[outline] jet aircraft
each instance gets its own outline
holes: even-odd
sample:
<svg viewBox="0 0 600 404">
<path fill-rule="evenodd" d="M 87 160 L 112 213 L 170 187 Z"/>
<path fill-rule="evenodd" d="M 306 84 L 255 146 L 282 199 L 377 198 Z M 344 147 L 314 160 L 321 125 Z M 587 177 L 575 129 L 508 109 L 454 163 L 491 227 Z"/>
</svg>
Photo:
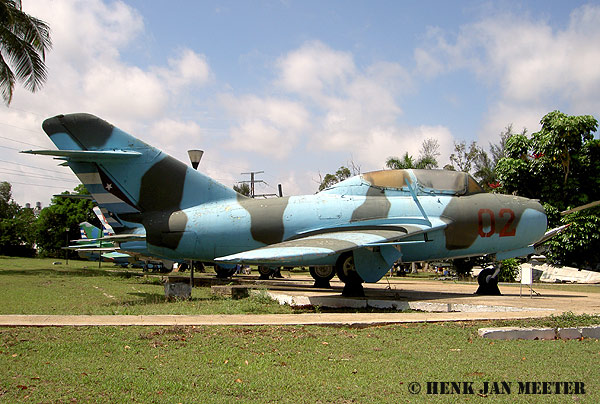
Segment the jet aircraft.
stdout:
<svg viewBox="0 0 600 404">
<path fill-rule="evenodd" d="M 516 196 L 488 193 L 467 173 L 442 170 L 384 170 L 365 173 L 347 179 L 313 195 L 293 196 L 263 200 L 247 198 L 94 115 L 77 113 L 57 116 L 44 120 L 42 127 L 59 150 L 26 151 L 26 153 L 55 156 L 71 168 L 101 207 L 129 227 L 144 226 L 147 251 L 158 256 L 212 262 L 226 267 L 238 264 L 252 264 L 278 266 L 311 266 L 315 277 L 330 278 L 334 270 L 345 284 L 344 295 L 361 295 L 363 282 L 374 283 L 383 277 L 395 261 L 410 262 L 487 255 L 499 260 L 533 253 L 535 243 L 543 238 L 548 224 L 545 211 L 538 201 Z M 479 278 L 480 290 L 493 281 L 492 271 L 483 271 Z"/>
</svg>

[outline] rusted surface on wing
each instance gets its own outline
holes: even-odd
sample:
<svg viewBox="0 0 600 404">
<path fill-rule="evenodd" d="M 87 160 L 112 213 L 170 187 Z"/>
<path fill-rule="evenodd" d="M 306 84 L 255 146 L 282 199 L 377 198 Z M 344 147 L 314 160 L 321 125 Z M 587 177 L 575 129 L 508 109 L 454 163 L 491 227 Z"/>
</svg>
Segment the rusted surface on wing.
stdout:
<svg viewBox="0 0 600 404">
<path fill-rule="evenodd" d="M 289 201 L 289 197 L 276 198 L 260 200 L 256 199 L 238 198 L 238 203 L 250 214 L 251 222 L 251 234 L 254 240 L 267 244 L 279 243 L 283 240 L 284 230 L 283 215 Z"/>
<path fill-rule="evenodd" d="M 381 189 L 373 187 L 369 187 L 364 203 L 354 211 L 351 218 L 351 222 L 374 219 L 379 219 L 387 217 L 391 206 L 390 202 Z"/>
</svg>

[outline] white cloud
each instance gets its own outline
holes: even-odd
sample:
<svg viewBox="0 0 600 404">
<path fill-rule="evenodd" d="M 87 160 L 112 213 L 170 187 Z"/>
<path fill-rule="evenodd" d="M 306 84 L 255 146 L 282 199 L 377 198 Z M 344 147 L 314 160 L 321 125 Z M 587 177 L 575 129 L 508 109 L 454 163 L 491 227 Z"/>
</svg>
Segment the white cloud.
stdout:
<svg viewBox="0 0 600 404">
<path fill-rule="evenodd" d="M 575 9 L 571 12 L 568 25 L 563 29 L 554 29 L 548 21 L 512 14 L 502 14 L 462 26 L 454 39 L 448 34 L 434 28 L 429 30 L 427 43 L 415 51 L 418 72 L 424 76 L 440 75 L 456 69 L 469 69 L 492 88 L 497 87 L 500 92 L 500 98 L 489 110 L 490 117 L 483 119 L 488 122 L 502 120 L 503 124 L 495 130 L 503 128 L 507 123 L 519 120 L 530 126 L 533 118 L 524 115 L 537 113 L 536 122 L 546 113 L 557 108 L 567 108 L 567 113 L 576 114 L 592 113 L 600 107 L 600 99 L 596 96 L 600 90 L 600 46 L 600 6 L 590 4 Z"/>
<path fill-rule="evenodd" d="M 280 59 L 277 65 L 280 70 L 279 84 L 288 91 L 302 95 L 318 99 L 322 98 L 324 94 L 335 93 L 343 89 L 349 80 L 355 73 L 355 66 L 351 53 L 335 51 L 318 41 L 311 41 Z"/>
<path fill-rule="evenodd" d="M 166 80 L 168 88 L 179 90 L 185 87 L 194 86 L 202 86 L 208 83 L 212 78 L 212 74 L 208 63 L 204 55 L 200 55 L 189 49 L 182 49 L 179 53 L 178 57 L 168 59 L 169 68 L 162 68 L 156 69 L 159 76 L 161 76 Z"/>
<path fill-rule="evenodd" d="M 6 137 L 20 139 L 49 148 L 54 148 L 40 129 L 42 119 L 61 113 L 90 112 L 145 140 L 146 132 L 141 129 L 150 128 L 150 136 L 158 134 L 164 135 L 153 145 L 181 154 L 176 147 L 201 133 L 197 123 L 179 119 L 170 114 L 175 103 L 185 103 L 189 88 L 206 85 L 213 77 L 205 56 L 183 47 L 167 60 L 159 60 L 153 66 L 141 67 L 125 60 L 122 55 L 130 50 L 143 46 L 146 35 L 143 18 L 135 9 L 121 1 L 81 0 L 48 1 L 42 0 L 23 2 L 24 10 L 49 24 L 54 47 L 47 53 L 48 81 L 38 93 L 32 94 L 16 85 L 11 107 L 0 111 L 0 123 L 16 122 L 16 128 L 2 132 Z M 52 188 L 34 188 L 20 183 L 19 178 L 8 177 L 14 184 L 13 193 L 19 202 L 41 200 L 47 206 L 51 194 L 77 186 L 77 180 L 71 186 L 58 184 Z M 21 155 L 3 147 L 0 158 L 15 163 L 34 165 L 56 171 L 54 160 Z M 36 133 L 22 132 L 31 125 Z M 16 145 L 18 149 L 36 148 Z M 51 186 L 55 182 L 47 181 L 47 185 Z"/>
<path fill-rule="evenodd" d="M 219 99 L 220 103 L 230 114 L 238 124 L 230 129 L 230 141 L 227 146 L 235 149 L 255 152 L 281 159 L 286 157 L 296 145 L 299 136 L 306 131 L 309 126 L 309 113 L 298 103 L 284 99 L 268 98 L 262 98 L 248 95 L 237 98 L 232 95 L 221 95 Z"/>
</svg>

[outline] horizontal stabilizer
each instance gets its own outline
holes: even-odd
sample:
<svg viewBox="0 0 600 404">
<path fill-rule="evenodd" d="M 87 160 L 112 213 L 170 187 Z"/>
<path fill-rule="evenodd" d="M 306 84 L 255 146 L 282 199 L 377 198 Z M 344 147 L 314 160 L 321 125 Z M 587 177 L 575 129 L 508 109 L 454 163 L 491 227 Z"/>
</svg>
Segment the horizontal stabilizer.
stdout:
<svg viewBox="0 0 600 404">
<path fill-rule="evenodd" d="M 117 247 L 97 247 L 75 246 L 70 246 L 68 247 L 62 247 L 62 249 L 64 249 L 73 250 L 79 252 L 93 252 L 112 251 L 119 250 L 119 248 Z"/>
<path fill-rule="evenodd" d="M 122 242 L 139 241 L 143 241 L 147 238 L 145 234 L 121 234 L 117 235 L 108 235 L 100 238 L 92 239 L 88 239 L 88 241 L 98 241 L 117 242 L 121 243 Z"/>
<path fill-rule="evenodd" d="M 38 155 L 44 155 L 69 158 L 69 160 L 87 162 L 96 162 L 100 160 L 119 160 L 132 158 L 141 156 L 142 154 L 135 151 L 113 150 L 89 151 L 91 150 L 28 150 L 20 152 L 22 153 Z"/>
</svg>

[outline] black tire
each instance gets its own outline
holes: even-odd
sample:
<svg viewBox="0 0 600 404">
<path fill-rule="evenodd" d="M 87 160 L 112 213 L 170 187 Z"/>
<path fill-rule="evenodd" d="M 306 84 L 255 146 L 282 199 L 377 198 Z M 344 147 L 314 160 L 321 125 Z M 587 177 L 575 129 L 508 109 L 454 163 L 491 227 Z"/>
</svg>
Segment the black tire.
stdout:
<svg viewBox="0 0 600 404">
<path fill-rule="evenodd" d="M 336 274 L 335 268 L 332 266 L 320 266 L 316 267 L 312 266 L 309 269 L 310 274 L 315 281 L 330 281 Z"/>
<path fill-rule="evenodd" d="M 477 280 L 479 285 L 485 287 L 489 285 L 491 280 L 493 283 L 494 279 L 492 277 L 495 271 L 494 268 L 488 267 L 489 268 L 484 268 L 479 274 Z M 497 284 L 497 279 L 495 283 Z"/>
<path fill-rule="evenodd" d="M 475 294 L 482 295 L 502 295 L 498 287 L 498 278 L 493 276 L 496 271 L 493 267 L 488 267 L 481 271 L 477 278 L 479 286 Z"/>
<path fill-rule="evenodd" d="M 214 269 L 216 273 L 216 277 L 219 278 L 223 279 L 228 278 L 234 275 L 236 269 L 235 267 L 231 268 L 226 268 L 222 267 L 219 265 L 215 264 Z"/>
<path fill-rule="evenodd" d="M 185 262 L 181 264 L 180 264 L 178 268 L 178 272 L 184 272 L 189 268 L 189 264 Z"/>
<path fill-rule="evenodd" d="M 335 266 L 336 273 L 339 279 L 346 284 L 361 284 L 364 282 L 356 270 L 354 263 L 353 253 L 349 252 L 341 255 L 338 259 Z"/>
</svg>

